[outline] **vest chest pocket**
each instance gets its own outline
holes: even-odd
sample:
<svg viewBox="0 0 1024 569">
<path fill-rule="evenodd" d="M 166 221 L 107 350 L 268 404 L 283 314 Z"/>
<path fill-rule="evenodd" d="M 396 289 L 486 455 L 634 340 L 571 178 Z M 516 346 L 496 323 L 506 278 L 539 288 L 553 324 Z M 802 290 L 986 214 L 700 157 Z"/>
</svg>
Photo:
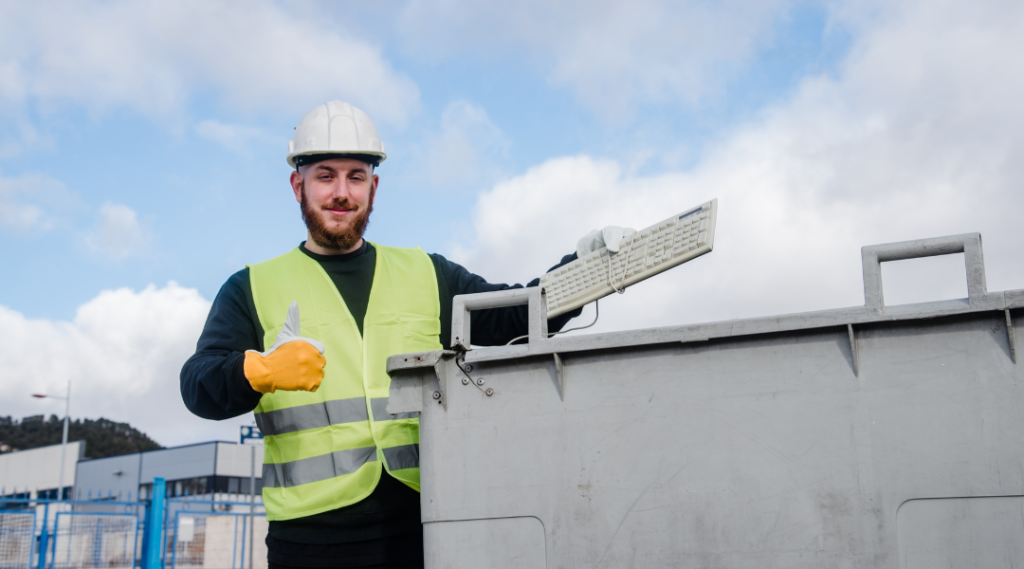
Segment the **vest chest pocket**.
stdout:
<svg viewBox="0 0 1024 569">
<path fill-rule="evenodd" d="M 422 315 L 408 313 L 400 315 L 401 331 L 403 338 L 403 345 L 404 353 L 442 349 L 439 340 L 440 324 L 438 319 L 426 317 Z"/>
<path fill-rule="evenodd" d="M 434 350 L 442 348 L 439 341 L 440 325 L 438 319 L 425 316 L 421 314 L 405 312 L 390 314 L 383 318 L 376 319 L 372 322 L 367 321 L 364 326 L 367 339 L 384 349 L 382 354 L 385 358 L 395 354 Z"/>
</svg>

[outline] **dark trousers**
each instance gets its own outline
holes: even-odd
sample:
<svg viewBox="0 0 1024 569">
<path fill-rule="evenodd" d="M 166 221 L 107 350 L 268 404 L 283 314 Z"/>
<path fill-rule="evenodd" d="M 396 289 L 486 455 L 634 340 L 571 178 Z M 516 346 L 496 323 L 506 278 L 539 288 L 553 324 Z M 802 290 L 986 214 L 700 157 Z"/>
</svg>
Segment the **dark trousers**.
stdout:
<svg viewBox="0 0 1024 569">
<path fill-rule="evenodd" d="M 367 569 L 371 568 L 390 569 L 423 569 L 422 533 L 416 533 L 348 543 L 328 544 L 308 544 L 283 541 L 267 535 L 269 569 Z"/>
</svg>

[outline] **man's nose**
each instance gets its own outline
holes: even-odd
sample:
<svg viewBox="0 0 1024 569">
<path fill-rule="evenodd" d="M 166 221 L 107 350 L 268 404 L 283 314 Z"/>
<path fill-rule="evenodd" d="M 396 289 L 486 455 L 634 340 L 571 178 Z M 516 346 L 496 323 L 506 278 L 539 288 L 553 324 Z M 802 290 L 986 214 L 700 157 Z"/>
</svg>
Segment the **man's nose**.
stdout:
<svg viewBox="0 0 1024 569">
<path fill-rule="evenodd" d="M 332 197 L 338 199 L 346 199 L 350 198 L 350 190 L 346 181 L 344 180 L 338 180 L 334 185 L 332 193 Z"/>
</svg>

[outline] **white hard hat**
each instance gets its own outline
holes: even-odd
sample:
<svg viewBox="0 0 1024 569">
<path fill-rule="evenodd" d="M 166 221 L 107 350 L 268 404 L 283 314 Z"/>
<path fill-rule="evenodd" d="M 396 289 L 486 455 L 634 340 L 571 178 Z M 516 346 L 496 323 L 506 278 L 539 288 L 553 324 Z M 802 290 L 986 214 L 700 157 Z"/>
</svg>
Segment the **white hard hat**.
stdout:
<svg viewBox="0 0 1024 569">
<path fill-rule="evenodd" d="M 327 102 L 314 108 L 301 119 L 294 131 L 293 140 L 289 142 L 288 164 L 293 167 L 297 166 L 297 157 L 324 154 L 357 155 L 376 158 L 378 163 L 387 158 L 375 126 L 366 113 L 348 103 L 336 100 Z"/>
</svg>

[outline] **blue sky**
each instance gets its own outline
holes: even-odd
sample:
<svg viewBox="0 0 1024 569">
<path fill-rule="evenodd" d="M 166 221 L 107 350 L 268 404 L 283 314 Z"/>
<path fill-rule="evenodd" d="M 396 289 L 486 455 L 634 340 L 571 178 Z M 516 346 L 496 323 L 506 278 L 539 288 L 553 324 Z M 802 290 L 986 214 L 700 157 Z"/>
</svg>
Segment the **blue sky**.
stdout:
<svg viewBox="0 0 1024 569">
<path fill-rule="evenodd" d="M 7 335 L 0 361 L 11 373 L 0 385 L 0 415 L 51 412 L 47 403 L 24 400 L 25 385 L 54 390 L 69 373 L 87 394 L 73 414 L 135 421 L 167 443 L 232 436 L 235 423 L 216 425 L 191 418 L 179 405 L 158 418 L 132 408 L 175 397 L 177 370 L 191 352 L 210 302 L 230 273 L 293 248 L 306 234 L 289 188 L 285 152 L 293 125 L 315 104 L 334 97 L 350 101 L 374 117 L 389 154 L 368 235 L 374 241 L 441 252 L 494 281 L 527 281 L 552 264 L 589 230 L 609 223 L 639 227 L 716 196 L 722 200 L 716 253 L 635 288 L 640 292 L 610 301 L 597 330 L 648 327 L 860 304 L 860 245 L 974 231 L 984 232 L 991 290 L 1024 287 L 1017 211 L 1024 76 L 1017 54 L 1024 18 L 1014 3 L 941 1 L 587 2 L 502 4 L 410 1 L 357 6 L 327 2 L 175 3 L 86 2 L 0 6 L 0 132 L 0 254 L 9 267 L 0 283 L 0 321 Z M 962 290 L 956 258 L 889 268 L 891 298 L 956 297 Z M 104 399 L 99 386 L 124 393 L 122 398 Z"/>
<path fill-rule="evenodd" d="M 85 109 L 67 104 L 52 109 L 29 99 L 24 113 L 48 143 L 0 161 L 4 177 L 43 175 L 63 184 L 69 196 L 49 206 L 61 212 L 59 226 L 45 232 L 3 236 L 3 255 L 18 267 L 18 278 L 2 281 L 0 295 L 6 305 L 30 317 L 70 319 L 77 307 L 105 289 L 142 286 L 174 280 L 211 298 L 230 272 L 293 246 L 304 233 L 287 184 L 288 168 L 283 159 L 290 130 L 307 109 L 283 99 L 275 109 L 237 113 L 214 91 L 199 85 L 169 120 L 126 108 Z M 718 89 L 698 104 L 671 99 L 637 103 L 626 109 L 627 120 L 583 107 L 570 88 L 550 84 L 544 62 L 515 53 L 454 52 L 443 56 L 419 56 L 400 44 L 379 45 L 397 72 L 409 77 L 419 89 L 419 106 L 404 125 L 379 125 L 391 157 L 380 171 L 383 184 L 370 238 L 444 253 L 453 227 L 469 216 L 476 195 L 498 180 L 555 156 L 582 154 L 625 160 L 640 173 L 657 173 L 669 167 L 690 168 L 699 158 L 702 145 L 786 96 L 807 73 L 831 73 L 847 48 L 844 34 L 830 29 L 822 5 L 801 4 L 776 14 L 762 50 L 711 72 Z M 452 174 L 433 181 L 411 160 L 441 128 L 445 108 L 460 101 L 482 111 L 501 139 L 450 165 L 455 169 L 475 169 L 481 161 L 489 170 L 475 175 Z M 107 202 L 127 205 L 147 230 L 146 248 L 121 258 L 86 253 L 76 241 L 95 224 L 90 214 Z M 197 133 L 194 125 L 208 119 L 260 130 L 263 136 L 234 151 Z M 636 156 L 636 145 L 682 148 L 670 157 Z M 383 29 L 383 37 L 395 42 L 395 31 Z"/>
</svg>

